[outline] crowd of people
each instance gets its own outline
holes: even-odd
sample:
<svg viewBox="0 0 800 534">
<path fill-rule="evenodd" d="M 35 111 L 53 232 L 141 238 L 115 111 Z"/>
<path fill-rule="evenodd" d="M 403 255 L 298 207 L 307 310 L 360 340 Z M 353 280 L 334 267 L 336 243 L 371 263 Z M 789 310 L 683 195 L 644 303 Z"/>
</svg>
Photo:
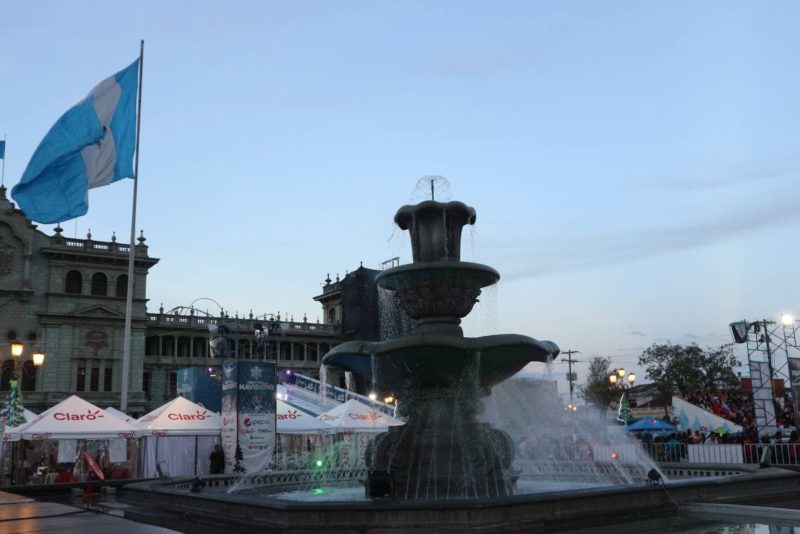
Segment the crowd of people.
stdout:
<svg viewBox="0 0 800 534">
<path fill-rule="evenodd" d="M 700 394 L 690 394 L 685 396 L 684 400 L 743 427 L 743 432 L 725 437 L 729 440 L 740 440 L 733 442 L 742 443 L 748 438 L 754 441 L 758 441 L 758 437 L 752 394 L 740 391 L 723 392 Z M 795 417 L 792 400 L 787 396 L 781 399 L 773 399 L 776 428 L 784 429 L 781 434 L 785 443 L 795 425 Z M 707 438 L 708 432 L 702 434 Z M 723 437 L 718 435 L 716 439 L 720 439 Z"/>
</svg>

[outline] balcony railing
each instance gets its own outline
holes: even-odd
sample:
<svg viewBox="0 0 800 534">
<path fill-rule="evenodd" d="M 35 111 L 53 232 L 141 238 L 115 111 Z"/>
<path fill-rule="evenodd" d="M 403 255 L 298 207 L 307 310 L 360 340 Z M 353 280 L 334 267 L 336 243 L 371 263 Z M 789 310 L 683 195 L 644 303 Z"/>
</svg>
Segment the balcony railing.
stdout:
<svg viewBox="0 0 800 534">
<path fill-rule="evenodd" d="M 206 329 L 208 325 L 224 324 L 233 332 L 246 332 L 252 334 L 258 325 L 262 327 L 269 325 L 267 321 L 256 319 L 233 319 L 227 318 L 223 320 L 218 318 L 199 315 L 186 315 L 160 314 L 148 314 L 148 324 L 154 326 L 176 327 L 187 328 L 195 327 L 199 330 Z M 321 335 L 341 335 L 341 325 L 302 322 L 280 321 L 278 333 L 286 335 L 308 334 Z"/>
</svg>

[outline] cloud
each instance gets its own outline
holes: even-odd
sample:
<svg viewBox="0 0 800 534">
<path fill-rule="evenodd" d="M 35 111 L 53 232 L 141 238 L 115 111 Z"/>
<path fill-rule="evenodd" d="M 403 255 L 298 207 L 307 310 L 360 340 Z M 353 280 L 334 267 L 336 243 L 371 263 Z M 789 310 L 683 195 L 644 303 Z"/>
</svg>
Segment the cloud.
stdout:
<svg viewBox="0 0 800 534">
<path fill-rule="evenodd" d="M 506 268 L 505 280 L 515 280 L 611 265 L 664 254 L 671 252 L 702 247 L 776 226 L 800 222 L 800 206 L 792 195 L 785 195 L 780 199 L 769 204 L 761 203 L 749 211 L 729 210 L 715 219 L 646 230 L 636 231 L 621 235 L 596 235 L 546 240 L 528 244 L 520 243 L 508 250 L 522 255 L 528 264 L 531 250 L 535 250 L 541 259 L 536 267 Z"/>
<path fill-rule="evenodd" d="M 648 335 L 640 331 L 637 330 L 630 332 L 629 335 L 634 336 L 648 337 L 646 336 Z"/>
</svg>

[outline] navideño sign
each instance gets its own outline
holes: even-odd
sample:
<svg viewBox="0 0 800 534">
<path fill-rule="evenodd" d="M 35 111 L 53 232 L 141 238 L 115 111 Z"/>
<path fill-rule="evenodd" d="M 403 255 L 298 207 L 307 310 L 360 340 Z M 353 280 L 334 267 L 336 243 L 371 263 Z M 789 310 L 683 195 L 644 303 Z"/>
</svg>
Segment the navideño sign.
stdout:
<svg viewBox="0 0 800 534">
<path fill-rule="evenodd" d="M 144 435 L 219 435 L 222 428 L 222 419 L 220 415 L 182 397 L 178 397 L 144 416 L 137 421 L 137 426 Z"/>
<path fill-rule="evenodd" d="M 74 395 L 47 410 L 35 418 L 29 424 L 7 430 L 4 436 L 4 440 L 11 441 L 22 439 L 106 439 L 134 437 L 138 434 L 135 427 L 129 423 L 107 413 L 102 409 Z"/>
</svg>

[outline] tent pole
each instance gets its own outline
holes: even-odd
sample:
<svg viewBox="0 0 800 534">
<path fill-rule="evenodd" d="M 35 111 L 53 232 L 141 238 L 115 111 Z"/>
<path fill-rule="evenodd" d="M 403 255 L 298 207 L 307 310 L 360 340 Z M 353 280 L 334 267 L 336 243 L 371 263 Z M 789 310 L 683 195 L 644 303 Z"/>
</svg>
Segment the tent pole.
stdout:
<svg viewBox="0 0 800 534">
<path fill-rule="evenodd" d="M 196 434 L 195 438 L 194 455 L 194 474 L 197 475 L 197 471 L 198 471 L 197 467 L 198 457 L 198 437 Z"/>
</svg>

